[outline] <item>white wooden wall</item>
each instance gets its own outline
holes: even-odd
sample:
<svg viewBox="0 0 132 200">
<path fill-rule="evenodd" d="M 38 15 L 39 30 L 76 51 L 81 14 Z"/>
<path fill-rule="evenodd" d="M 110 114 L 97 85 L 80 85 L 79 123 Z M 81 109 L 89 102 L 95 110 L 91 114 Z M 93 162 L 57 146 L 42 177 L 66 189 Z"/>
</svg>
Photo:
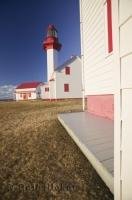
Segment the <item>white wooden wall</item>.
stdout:
<svg viewBox="0 0 132 200">
<path fill-rule="evenodd" d="M 56 74 L 56 98 L 60 99 L 61 98 L 82 98 L 82 71 L 81 60 L 78 56 L 78 58 L 72 62 L 68 65 L 70 68 L 70 75 L 66 75 L 65 73 L 65 69 L 63 69 L 59 72 L 55 72 Z M 64 84 L 69 84 L 69 92 L 64 92 Z"/>
<path fill-rule="evenodd" d="M 85 91 L 85 95 L 96 94 L 113 94 L 114 92 L 114 65 L 113 54 L 110 55 L 106 54 L 106 45 L 107 41 L 105 39 L 106 35 L 105 30 L 105 11 L 104 2 L 106 1 L 100 0 L 80 0 L 80 11 L 81 15 L 80 20 L 82 25 L 81 27 L 81 32 L 82 40 L 81 42 L 83 46 L 83 50 L 84 70 Z M 82 32 L 82 27 L 83 25 L 83 30 Z"/>
<path fill-rule="evenodd" d="M 56 82 L 55 73 L 54 76 L 54 80 L 53 81 L 49 81 L 49 98 L 52 99 L 56 99 Z"/>
<path fill-rule="evenodd" d="M 23 97 L 22 98 L 20 94 L 23 93 L 28 93 L 29 92 L 30 93 L 31 91 L 31 97 L 28 97 L 29 100 L 36 99 L 37 98 L 36 89 L 34 88 L 30 88 L 32 89 L 16 89 L 16 99 L 17 101 L 22 100 L 24 100 Z"/>
<path fill-rule="evenodd" d="M 49 99 L 49 92 L 47 92 L 49 91 L 45 92 L 45 88 L 49 87 L 49 84 L 45 84 L 41 86 L 41 98 L 44 99 Z"/>
<path fill-rule="evenodd" d="M 112 0 L 112 4 L 113 36 L 113 45 L 114 49 L 113 54 L 107 57 L 105 55 L 105 47 L 103 41 L 103 37 L 105 38 L 104 32 L 103 7 L 105 0 L 80 0 L 81 26 L 81 38 L 82 50 L 84 63 L 85 95 L 92 94 L 114 93 L 114 151 L 114 196 L 115 200 L 132 200 L 132 155 L 131 157 L 132 149 L 132 0 Z"/>
<path fill-rule="evenodd" d="M 119 15 L 120 22 L 119 20 L 120 40 L 120 56 L 121 78 L 121 89 L 122 109 L 121 107 L 122 113 L 121 117 L 122 119 L 122 123 L 121 138 L 122 136 L 121 145 L 122 156 L 121 161 L 121 189 L 122 193 L 121 194 L 122 200 L 131 200 L 132 198 L 132 145 L 132 0 L 120 0 L 119 3 L 119 9 L 120 17 Z"/>
<path fill-rule="evenodd" d="M 28 97 L 28 100 L 31 100 L 36 99 L 41 97 L 41 89 L 40 88 L 41 86 L 36 87 L 38 88 L 32 88 L 20 89 L 16 89 L 16 98 L 17 102 L 19 100 L 24 100 L 23 97 L 22 98 L 20 94 L 23 93 L 23 94 L 26 93 L 31 93 L 31 97 Z"/>
</svg>

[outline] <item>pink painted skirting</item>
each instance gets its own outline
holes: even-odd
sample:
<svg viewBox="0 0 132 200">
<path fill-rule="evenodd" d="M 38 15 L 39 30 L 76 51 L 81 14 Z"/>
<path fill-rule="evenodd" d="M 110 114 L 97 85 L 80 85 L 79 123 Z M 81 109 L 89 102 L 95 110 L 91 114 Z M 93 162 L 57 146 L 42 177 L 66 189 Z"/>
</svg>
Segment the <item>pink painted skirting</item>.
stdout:
<svg viewBox="0 0 132 200">
<path fill-rule="evenodd" d="M 99 116 L 113 120 L 114 120 L 114 95 L 110 94 L 106 95 L 88 95 L 87 98 L 87 108 L 88 112 L 96 115 Z"/>
</svg>

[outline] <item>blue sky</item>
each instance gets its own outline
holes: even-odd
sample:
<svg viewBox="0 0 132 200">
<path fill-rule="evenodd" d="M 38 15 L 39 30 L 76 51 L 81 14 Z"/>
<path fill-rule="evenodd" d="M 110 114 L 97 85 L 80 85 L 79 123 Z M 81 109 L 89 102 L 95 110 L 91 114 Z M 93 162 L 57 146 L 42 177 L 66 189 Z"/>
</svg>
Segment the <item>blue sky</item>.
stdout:
<svg viewBox="0 0 132 200">
<path fill-rule="evenodd" d="M 72 55 L 80 55 L 80 35 L 79 12 L 79 0 L 0 0 L 0 85 L 16 85 L 22 82 L 27 81 L 31 81 L 35 80 L 40 81 L 46 81 L 47 74 L 46 69 L 46 54 L 42 48 L 42 42 L 44 37 L 45 37 L 48 24 L 54 24 L 58 30 L 59 41 L 62 43 L 62 49 L 59 54 L 59 64 L 61 64 L 66 60 Z"/>
</svg>

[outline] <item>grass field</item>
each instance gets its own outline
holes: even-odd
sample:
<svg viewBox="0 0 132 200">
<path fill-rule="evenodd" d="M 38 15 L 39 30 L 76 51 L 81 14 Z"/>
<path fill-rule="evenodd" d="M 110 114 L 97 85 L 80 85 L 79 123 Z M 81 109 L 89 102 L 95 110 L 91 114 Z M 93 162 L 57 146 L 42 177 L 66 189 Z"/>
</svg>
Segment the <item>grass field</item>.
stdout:
<svg viewBox="0 0 132 200">
<path fill-rule="evenodd" d="M 63 112 L 81 111 L 81 101 L 75 100 L 77 101 L 49 102 L 40 101 L 24 102 L 0 102 L 0 200 L 75 200 L 112 200 L 113 196 L 87 160 L 59 122 L 57 119 L 57 114 Z"/>
</svg>

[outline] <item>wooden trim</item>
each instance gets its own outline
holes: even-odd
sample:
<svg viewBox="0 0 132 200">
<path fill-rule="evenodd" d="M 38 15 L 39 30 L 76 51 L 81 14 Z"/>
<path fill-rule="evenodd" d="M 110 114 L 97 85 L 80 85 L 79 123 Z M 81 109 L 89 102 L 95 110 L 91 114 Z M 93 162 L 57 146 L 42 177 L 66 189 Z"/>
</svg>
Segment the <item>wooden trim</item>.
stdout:
<svg viewBox="0 0 132 200">
<path fill-rule="evenodd" d="M 107 21 L 108 35 L 108 53 L 111 53 L 113 50 L 113 44 L 112 29 L 112 13 L 111 4 L 111 0 L 107 0 Z"/>
</svg>

